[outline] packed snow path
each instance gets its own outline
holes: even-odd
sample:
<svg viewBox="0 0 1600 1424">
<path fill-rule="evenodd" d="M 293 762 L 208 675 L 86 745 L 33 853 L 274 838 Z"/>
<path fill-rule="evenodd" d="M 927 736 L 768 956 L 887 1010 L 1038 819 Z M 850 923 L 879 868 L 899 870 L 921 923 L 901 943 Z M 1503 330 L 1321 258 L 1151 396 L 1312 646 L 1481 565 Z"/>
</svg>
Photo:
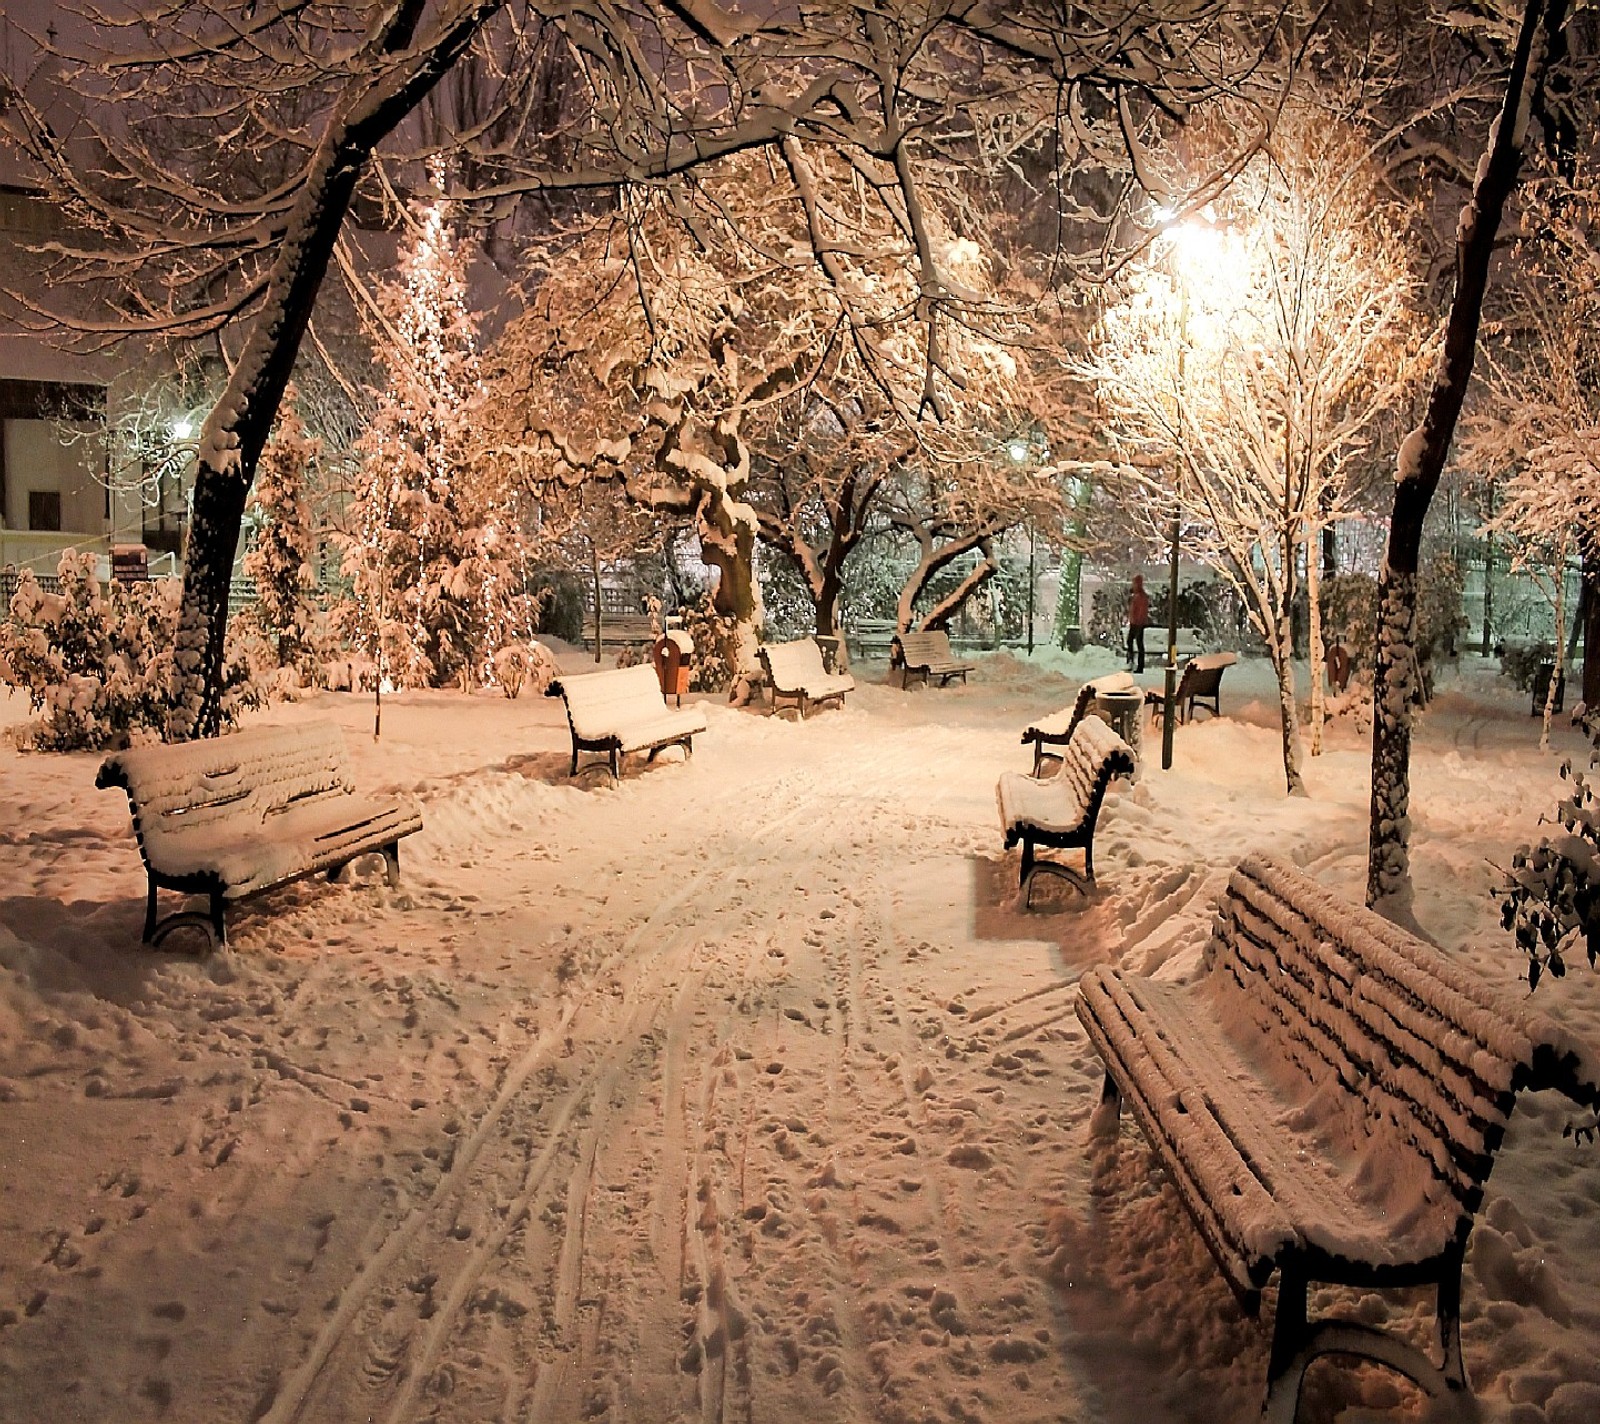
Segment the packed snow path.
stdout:
<svg viewBox="0 0 1600 1424">
<path fill-rule="evenodd" d="M 1095 961 L 1177 970 L 1199 949 L 1216 887 L 1243 850 L 1268 842 L 1351 894 L 1364 868 L 1363 746 L 1353 734 L 1313 770 L 1314 801 L 1288 803 L 1275 788 L 1272 728 L 1235 719 L 1180 730 L 1177 771 L 1114 797 L 1101 816 L 1095 901 L 1047 881 L 1024 916 L 992 817 L 996 776 L 1029 765 L 1020 729 L 1073 692 L 1066 680 L 997 657 L 965 689 L 904 693 L 868 678 L 844 709 L 800 723 L 714 706 L 694 759 L 629 768 L 618 787 L 567 784 L 568 736 L 557 702 L 436 696 L 389 703 L 381 746 L 360 735 L 368 706 L 333 696 L 271 718 L 336 716 L 347 726 L 362 785 L 417 793 L 426 819 L 398 891 L 376 869 L 345 886 L 295 886 L 239 917 L 230 949 L 201 961 L 137 948 L 143 885 L 124 812 L 91 789 L 96 758 L 0 757 L 0 1098 L 0 1420 L 443 1421 L 1224 1421 L 1253 1412 L 1266 1337 L 1238 1311 L 1135 1133 L 1094 1155 L 1085 1150 L 1100 1071 L 1072 1012 L 1076 976 Z M 1504 1155 L 1469 1266 L 1464 1334 L 1469 1370 L 1490 1403 L 1519 1399 L 1551 1424 L 1600 1395 L 1597 1164 L 1560 1140 L 1563 1105 L 1534 1103 Z M 1493 923 L 1483 856 L 1531 830 L 1559 784 L 1508 723 L 1491 760 L 1463 762 L 1454 740 L 1446 714 L 1419 789 L 1423 919 L 1450 940 Z M 1593 1033 L 1594 991 L 1544 1001 Z M 1307 1418 L 1327 1420 L 1351 1399 L 1313 1391 Z M 1367 1406 L 1412 1406 L 1371 1383 Z M 1514 986 L 1516 963 L 1484 955 Z"/>
</svg>

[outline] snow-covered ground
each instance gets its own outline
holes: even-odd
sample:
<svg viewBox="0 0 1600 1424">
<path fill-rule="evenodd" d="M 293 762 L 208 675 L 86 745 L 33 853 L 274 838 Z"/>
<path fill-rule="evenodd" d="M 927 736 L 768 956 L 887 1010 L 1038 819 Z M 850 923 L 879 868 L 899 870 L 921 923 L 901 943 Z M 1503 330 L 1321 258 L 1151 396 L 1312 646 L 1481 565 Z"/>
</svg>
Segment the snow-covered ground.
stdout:
<svg viewBox="0 0 1600 1424">
<path fill-rule="evenodd" d="M 244 908 L 225 951 L 201 959 L 139 947 L 144 885 L 121 794 L 93 790 L 96 756 L 0 756 L 0 1421 L 519 1421 L 1093 1421 L 1127 1424 L 1253 1419 L 1265 1370 L 1265 1331 L 1244 1319 L 1132 1125 L 1110 1149 L 1090 1150 L 1085 1131 L 1101 1075 L 1072 1010 L 1077 975 L 1097 961 L 1171 974 L 1193 968 L 1217 889 L 1244 851 L 1270 846 L 1354 897 L 1363 885 L 1366 739 L 1338 726 L 1302 801 L 1284 798 L 1269 674 L 1248 661 L 1223 678 L 1224 720 L 1178 729 L 1175 768 L 1111 796 L 1100 822 L 1095 900 L 1045 879 L 1030 915 L 1015 906 L 1016 853 L 1001 855 L 993 789 L 1000 771 L 1030 764 L 1018 735 L 1106 660 L 984 656 L 970 686 L 899 692 L 870 664 L 848 706 L 799 723 L 712 703 L 694 756 L 568 783 L 566 728 L 558 701 L 438 694 L 390 698 L 376 745 L 368 701 L 334 694 L 262 715 L 271 722 L 330 716 L 346 726 L 361 786 L 415 792 L 426 828 L 403 844 L 400 888 L 364 866 L 346 883 L 303 882 Z M 1463 1338 L 1485 1417 L 1520 1424 L 1590 1424 L 1600 1413 L 1600 1149 L 1564 1140 L 1565 1102 L 1528 1100 L 1501 1155 L 1469 1258 Z M 1488 894 L 1494 871 L 1554 804 L 1561 784 L 1523 697 L 1474 664 L 1448 680 L 1418 732 L 1414 802 L 1419 920 L 1432 936 L 1516 994 L 1521 970 Z M 1388 1377 L 1318 1366 L 1305 1419 L 1423 1418 Z M 1600 980 L 1583 969 L 1535 998 L 1600 1046 Z M 1422 1295 L 1348 1301 L 1360 1318 L 1428 1324 Z"/>
</svg>

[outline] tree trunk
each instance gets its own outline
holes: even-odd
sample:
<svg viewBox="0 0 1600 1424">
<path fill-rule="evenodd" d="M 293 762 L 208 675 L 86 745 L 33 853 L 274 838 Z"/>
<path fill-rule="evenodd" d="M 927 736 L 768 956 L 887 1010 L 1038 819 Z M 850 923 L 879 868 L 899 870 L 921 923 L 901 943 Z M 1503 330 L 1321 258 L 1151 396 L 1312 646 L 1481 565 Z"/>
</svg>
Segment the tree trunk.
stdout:
<svg viewBox="0 0 1600 1424">
<path fill-rule="evenodd" d="M 400 60 L 425 9 L 423 0 L 396 0 L 371 40 L 372 61 L 359 67 L 325 127 L 282 238 L 262 306 L 224 392 L 205 421 L 199 448 L 190 544 L 176 636 L 172 696 L 166 735 L 174 740 L 218 734 L 223 722 L 221 703 L 229 589 L 246 497 L 292 369 L 355 187 L 375 147 L 425 97 L 504 0 L 480 0 L 423 43 L 409 60 Z"/>
<path fill-rule="evenodd" d="M 1583 643 L 1582 682 L 1581 699 L 1589 710 L 1600 710 L 1600 560 L 1592 550 L 1585 549 L 1582 558 L 1582 578 L 1586 596 L 1582 609 Z"/>
<path fill-rule="evenodd" d="M 1552 672 L 1548 683 L 1542 711 L 1540 751 L 1549 750 L 1550 729 L 1558 693 L 1562 683 L 1567 656 L 1565 647 L 1566 631 L 1566 606 L 1565 577 L 1567 558 L 1567 541 L 1563 538 L 1555 565 L 1554 616 L 1555 622 Z"/>
<path fill-rule="evenodd" d="M 1309 753 L 1315 758 L 1323 752 L 1323 734 L 1326 711 L 1325 674 L 1325 659 L 1320 602 L 1322 564 L 1317 555 L 1317 534 L 1314 526 L 1308 533 L 1306 567 L 1306 586 L 1308 606 L 1309 635 L 1310 724 Z"/>
<path fill-rule="evenodd" d="M 1485 530 L 1484 539 L 1484 574 L 1481 655 L 1486 658 L 1492 653 L 1492 593 L 1495 562 L 1493 535 Z M 1493 508 L 1491 491 L 1490 505 L 1491 516 Z"/>
<path fill-rule="evenodd" d="M 1292 612 L 1287 602 L 1281 613 L 1274 636 L 1269 641 L 1269 653 L 1274 669 L 1279 697 L 1283 764 L 1287 794 L 1294 796 L 1308 795 L 1301 771 L 1302 757 L 1297 712 L 1292 633 Z"/>
<path fill-rule="evenodd" d="M 1566 0 L 1526 0 L 1501 108 L 1457 229 L 1456 287 L 1445 329 L 1444 345 L 1421 423 L 1401 445 L 1387 549 L 1379 580 L 1367 890 L 1367 904 L 1396 920 L 1410 921 L 1413 890 L 1409 857 L 1409 760 L 1413 692 L 1417 681 L 1415 633 L 1418 565 L 1424 517 L 1439 482 L 1472 372 L 1490 261 L 1505 206 L 1519 173 L 1529 112 L 1537 98 L 1552 37 L 1565 20 Z"/>
<path fill-rule="evenodd" d="M 758 669 L 758 630 L 764 613 L 754 567 L 757 522 L 748 509 L 709 489 L 704 495 L 697 515 L 703 562 L 718 574 L 711 604 L 718 615 L 735 623 L 734 646 L 729 649 L 737 692 L 740 679 L 752 677 Z"/>
</svg>

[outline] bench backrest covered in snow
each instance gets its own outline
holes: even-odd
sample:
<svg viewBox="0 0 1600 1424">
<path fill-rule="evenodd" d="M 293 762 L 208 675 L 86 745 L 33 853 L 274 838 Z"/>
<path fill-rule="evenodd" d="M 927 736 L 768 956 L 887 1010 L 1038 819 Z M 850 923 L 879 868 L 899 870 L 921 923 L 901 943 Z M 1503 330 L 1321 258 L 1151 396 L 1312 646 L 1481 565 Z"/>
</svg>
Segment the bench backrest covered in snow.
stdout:
<svg viewBox="0 0 1600 1424">
<path fill-rule="evenodd" d="M 153 943 L 179 924 L 205 919 L 220 943 L 225 939 L 223 906 L 319 871 L 335 872 L 360 855 L 376 852 L 388 859 L 391 882 L 398 877 L 398 839 L 421 828 L 421 813 L 412 800 L 366 798 L 357 793 L 350 776 L 342 731 L 330 722 L 251 730 L 185 743 L 134 748 L 108 757 L 99 770 L 96 785 L 125 789 L 149 882 L 144 940 Z M 156 920 L 157 888 L 210 896 L 209 915 L 179 914 Z"/>
<path fill-rule="evenodd" d="M 1092 714 L 1080 718 L 1061 754 L 1061 765 L 1055 776 L 1044 778 L 1013 772 L 1004 772 L 997 783 L 996 794 L 1005 850 L 1022 843 L 1020 885 L 1026 904 L 1031 898 L 1032 880 L 1037 873 L 1053 873 L 1086 888 L 1094 884 L 1093 839 L 1100 809 L 1111 779 L 1136 772 L 1133 751 L 1101 718 Z M 1035 859 L 1038 846 L 1084 850 L 1085 866 L 1082 877 L 1059 862 Z"/>
<path fill-rule="evenodd" d="M 1108 1070 L 1099 1127 L 1113 1129 L 1120 1100 L 1126 1099 L 1222 1269 L 1252 1314 L 1274 1269 L 1280 1279 L 1265 1417 L 1292 1421 L 1304 1366 L 1321 1353 L 1354 1353 L 1378 1360 L 1435 1392 L 1466 1388 L 1459 1338 L 1460 1277 L 1467 1239 L 1519 1090 L 1552 1087 L 1591 1107 L 1600 1101 L 1595 1062 L 1551 1020 L 1486 988 L 1476 975 L 1404 930 L 1336 896 L 1288 863 L 1260 855 L 1238 865 L 1221 900 L 1205 955 L 1206 973 L 1192 985 L 1155 982 L 1100 966 L 1082 977 L 1077 1011 Z M 1341 1322 L 1307 1323 L 1306 1294 L 1310 1281 L 1370 1288 L 1436 1284 L 1442 1366 L 1393 1336 Z"/>
<path fill-rule="evenodd" d="M 692 736 L 707 729 L 704 710 L 697 706 L 667 707 L 655 669 L 647 663 L 631 667 L 572 675 L 551 683 L 546 695 L 563 698 L 572 738 L 571 776 L 578 775 L 580 751 L 596 751 L 606 754 L 613 779 L 620 775 L 621 759 L 628 752 L 647 751 L 651 758 L 663 747 L 676 744 L 692 755 Z"/>
<path fill-rule="evenodd" d="M 1024 731 L 1021 738 L 1023 744 L 1033 743 L 1035 749 L 1033 775 L 1039 775 L 1044 757 L 1055 754 L 1047 749 L 1068 744 L 1082 719 L 1091 712 L 1095 696 L 1105 692 L 1136 692 L 1140 690 L 1132 675 L 1125 672 L 1113 672 L 1082 684 L 1073 705 L 1034 720 Z"/>
<path fill-rule="evenodd" d="M 829 673 L 825 667 L 819 645 L 812 637 L 761 646 L 759 653 L 772 688 L 774 711 L 778 710 L 782 701 L 789 700 L 796 702 L 802 718 L 806 717 L 810 705 L 820 705 L 832 701 L 842 706 L 845 694 L 854 690 L 855 684 L 851 675 Z"/>
</svg>

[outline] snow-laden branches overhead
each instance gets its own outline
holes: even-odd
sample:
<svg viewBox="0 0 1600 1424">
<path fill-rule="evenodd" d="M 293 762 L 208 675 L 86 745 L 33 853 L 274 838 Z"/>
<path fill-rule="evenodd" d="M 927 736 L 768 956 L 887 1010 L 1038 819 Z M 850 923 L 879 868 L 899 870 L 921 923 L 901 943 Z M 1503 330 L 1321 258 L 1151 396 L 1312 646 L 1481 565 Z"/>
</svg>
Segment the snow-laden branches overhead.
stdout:
<svg viewBox="0 0 1600 1424">
<path fill-rule="evenodd" d="M 943 387 L 960 383 L 939 318 L 953 303 L 927 207 L 931 174 L 992 178 L 981 165 L 998 161 L 1056 194 L 1058 263 L 1113 242 L 1120 198 L 1143 171 L 1162 124 L 1220 99 L 1270 114 L 1311 20 L 1295 2 L 1262 6 L 1245 0 L 1125 0 L 1067 8 L 1037 0 L 1008 5 L 802 3 L 770 10 L 696 0 L 381 0 L 230 7 L 217 0 L 166 0 L 137 9 L 104 51 L 49 55 L 33 83 L 8 87 L 2 123 L 86 240 L 57 245 L 53 284 L 77 272 L 107 280 L 102 307 L 69 319 L 103 335 L 115 327 L 222 332 L 238 358 L 202 441 L 178 667 L 183 689 L 172 732 L 213 729 L 228 576 L 246 492 L 341 229 L 377 157 L 421 183 L 404 163 L 446 146 L 456 149 L 463 199 L 475 197 L 503 217 L 519 195 L 571 193 L 603 205 L 627 188 L 670 186 L 757 149 L 834 152 L 860 176 L 862 196 L 898 236 L 914 289 L 910 308 L 924 326 L 915 410 L 937 414 Z M 836 262 L 829 214 L 811 206 L 799 251 L 822 268 L 847 306 L 860 296 L 854 277 Z M 444 124 L 418 114 L 452 72 L 471 73 L 471 98 Z M 887 387 L 907 355 L 882 342 L 873 353 Z M 851 320 L 850 339 L 864 352 L 874 343 L 869 323 Z M 692 463 L 706 452 L 681 444 L 677 454 Z"/>
</svg>

